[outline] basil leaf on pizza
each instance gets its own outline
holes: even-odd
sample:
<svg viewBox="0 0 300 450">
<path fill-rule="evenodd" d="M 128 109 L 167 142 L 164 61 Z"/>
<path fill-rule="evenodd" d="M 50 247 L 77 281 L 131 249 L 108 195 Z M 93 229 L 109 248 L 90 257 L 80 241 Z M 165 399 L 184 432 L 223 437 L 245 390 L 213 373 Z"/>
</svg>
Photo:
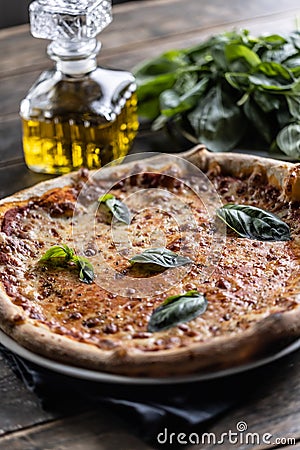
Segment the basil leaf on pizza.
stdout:
<svg viewBox="0 0 300 450">
<path fill-rule="evenodd" d="M 94 280 L 95 276 L 93 267 L 91 263 L 87 258 L 80 256 L 76 256 L 74 259 L 79 270 L 79 276 L 80 280 L 88 284 L 92 283 Z"/>
<path fill-rule="evenodd" d="M 76 255 L 73 249 L 64 244 L 61 244 L 50 247 L 45 253 L 39 260 L 39 262 L 46 262 L 52 261 L 59 265 L 64 265 L 67 263 L 71 263 L 76 264 L 79 271 L 79 276 L 80 280 L 88 284 L 93 282 L 95 277 L 94 272 L 93 266 L 87 258 L 80 256 Z"/>
<path fill-rule="evenodd" d="M 235 231 L 238 235 L 242 237 L 264 241 L 287 241 L 291 239 L 290 232 L 290 227 L 277 216 L 260 208 L 248 205 L 231 204 L 227 204 L 217 210 L 216 214 L 228 227 Z"/>
<path fill-rule="evenodd" d="M 129 225 L 131 221 L 131 217 L 130 212 L 126 204 L 119 200 L 113 195 L 108 193 L 100 197 L 99 196 L 98 202 L 101 204 L 105 204 L 106 206 L 115 218 L 117 221 L 122 222 L 128 225 Z"/>
<path fill-rule="evenodd" d="M 40 262 L 45 262 L 51 260 L 51 259 L 62 258 L 66 261 L 71 261 L 74 256 L 75 255 L 74 250 L 67 246 L 67 245 L 62 244 L 60 245 L 55 245 L 46 251 L 44 255 L 40 258 Z"/>
<path fill-rule="evenodd" d="M 190 290 L 183 294 L 168 297 L 160 306 L 153 311 L 148 326 L 148 332 L 155 332 L 167 329 L 173 327 L 178 324 L 190 321 L 206 311 L 207 307 L 207 301 L 204 295 L 195 290 Z"/>
<path fill-rule="evenodd" d="M 179 267 L 189 264 L 194 263 L 190 258 L 182 256 L 166 248 L 162 247 L 157 248 L 151 248 L 146 250 L 141 253 L 134 256 L 129 260 L 131 264 L 144 264 L 151 265 L 150 267 L 154 265 L 154 268 L 159 269 L 159 268 L 163 269 Z"/>
</svg>

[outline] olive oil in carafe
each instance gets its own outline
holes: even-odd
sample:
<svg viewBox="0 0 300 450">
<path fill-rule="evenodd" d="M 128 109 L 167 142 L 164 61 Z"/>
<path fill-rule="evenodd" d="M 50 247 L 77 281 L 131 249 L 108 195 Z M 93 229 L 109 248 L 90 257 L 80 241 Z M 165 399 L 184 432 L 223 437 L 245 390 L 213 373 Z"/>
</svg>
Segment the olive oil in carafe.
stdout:
<svg viewBox="0 0 300 450">
<path fill-rule="evenodd" d="M 114 160 L 125 157 L 132 145 L 138 129 L 137 104 L 136 94 L 133 93 L 114 120 L 106 122 L 85 119 L 79 114 L 72 113 L 71 117 L 57 116 L 52 119 L 22 119 L 23 129 L 23 141 L 24 155 L 27 166 L 34 171 L 53 174 L 64 173 L 84 167 L 95 169 L 101 167 Z"/>
<path fill-rule="evenodd" d="M 112 9 L 111 0 L 35 0 L 29 6 L 31 30 L 34 37 L 52 40 L 47 49 L 49 57 L 56 62 L 55 68 L 42 73 L 21 103 L 20 112 L 23 128 L 23 145 L 26 164 L 34 171 L 52 174 L 66 173 L 84 167 L 95 169 L 126 155 L 130 149 L 138 129 L 136 86 L 134 76 L 128 71 L 105 69 L 98 66 L 97 58 L 101 45 L 95 37 L 112 21 Z"/>
</svg>

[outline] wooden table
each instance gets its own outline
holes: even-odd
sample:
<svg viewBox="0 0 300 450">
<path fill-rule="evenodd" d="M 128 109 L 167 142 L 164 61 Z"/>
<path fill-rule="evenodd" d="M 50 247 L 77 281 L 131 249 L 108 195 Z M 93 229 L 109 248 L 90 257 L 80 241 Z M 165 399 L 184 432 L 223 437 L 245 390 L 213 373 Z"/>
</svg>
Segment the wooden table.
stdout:
<svg viewBox="0 0 300 450">
<path fill-rule="evenodd" d="M 210 35 L 225 30 L 248 28 L 252 33 L 292 31 L 296 24 L 296 16 L 300 16 L 299 0 L 286 0 L 282 3 L 271 0 L 254 0 L 247 2 L 240 0 L 152 0 L 141 2 L 131 2 L 114 7 L 114 20 L 101 37 L 103 47 L 99 59 L 102 65 L 131 69 L 137 62 L 171 48 L 189 46 Z M 22 382 L 13 373 L 4 356 L 0 352 L 0 450 L 56 449 L 89 450 L 109 449 L 140 450 L 153 448 L 128 429 L 127 423 L 103 408 L 85 410 L 82 404 L 67 414 L 60 411 L 60 400 L 57 399 L 57 412 L 43 410 L 36 396 L 27 390 Z M 18 115 L 19 103 L 40 72 L 53 64 L 45 56 L 46 42 L 32 38 L 27 25 L 0 31 L 0 103 L 0 197 L 5 196 L 48 177 L 32 173 L 25 167 L 22 154 L 20 121 Z M 225 440 L 220 447 L 225 449 L 240 448 L 283 448 L 289 445 L 288 438 L 294 438 L 296 443 L 291 448 L 300 449 L 300 352 L 298 351 L 254 373 L 253 387 L 249 398 L 241 400 L 237 406 L 208 425 L 206 431 L 221 436 L 221 432 L 236 431 L 236 422 L 245 421 L 250 432 L 272 434 L 272 443 L 233 444 Z M 141 131 L 134 147 L 134 151 L 180 151 L 181 147 L 160 136 L 152 135 L 147 131 Z M 189 448 L 213 448 L 213 444 L 189 446 Z M 235 389 L 236 379 L 230 388 Z"/>
</svg>

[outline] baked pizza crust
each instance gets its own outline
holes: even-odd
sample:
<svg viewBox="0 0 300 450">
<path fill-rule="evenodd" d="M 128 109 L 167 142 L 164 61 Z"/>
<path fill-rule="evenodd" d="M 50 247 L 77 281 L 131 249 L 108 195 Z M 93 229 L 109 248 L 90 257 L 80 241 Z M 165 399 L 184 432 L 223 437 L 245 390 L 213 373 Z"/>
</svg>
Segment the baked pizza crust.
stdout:
<svg viewBox="0 0 300 450">
<path fill-rule="evenodd" d="M 246 363 L 273 352 L 300 337 L 300 296 L 296 294 L 299 306 L 290 311 L 277 312 L 252 325 L 244 332 L 225 336 L 215 337 L 206 342 L 194 343 L 187 347 L 160 350 L 153 352 L 141 352 L 133 346 L 119 347 L 109 350 L 104 350 L 97 347 L 53 332 L 46 326 L 27 317 L 21 308 L 12 303 L 3 286 L 0 284 L 0 328 L 25 348 L 54 360 L 68 364 L 110 373 L 143 377 L 164 377 L 218 370 Z M 280 189 L 282 198 L 286 201 L 300 201 L 300 165 L 247 155 L 227 153 L 210 153 L 202 146 L 197 146 L 190 151 L 177 155 L 190 161 L 204 171 L 213 170 L 240 177 L 258 173 L 265 178 L 268 183 Z M 0 211 L 1 215 L 14 205 L 40 195 L 56 187 L 68 186 L 77 176 L 75 172 L 39 184 L 0 201 Z M 144 171 L 166 166 L 165 156 L 160 155 L 137 163 Z M 130 173 L 136 161 L 127 165 L 108 168 L 106 174 L 107 178 L 113 180 Z"/>
</svg>

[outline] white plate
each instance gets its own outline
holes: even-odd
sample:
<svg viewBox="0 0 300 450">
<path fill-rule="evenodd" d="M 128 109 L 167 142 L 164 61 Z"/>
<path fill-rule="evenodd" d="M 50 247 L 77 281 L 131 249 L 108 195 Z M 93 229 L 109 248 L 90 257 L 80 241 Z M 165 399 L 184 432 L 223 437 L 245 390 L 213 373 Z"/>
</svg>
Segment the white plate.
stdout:
<svg viewBox="0 0 300 450">
<path fill-rule="evenodd" d="M 19 356 L 44 368 L 52 370 L 59 373 L 73 377 L 91 381 L 104 382 L 110 383 L 143 385 L 152 384 L 165 384 L 184 383 L 188 382 L 209 380 L 227 376 L 250 370 L 272 362 L 300 348 L 300 338 L 283 349 L 276 353 L 253 362 L 239 366 L 218 371 L 212 372 L 170 377 L 166 378 L 147 378 L 133 377 L 118 375 L 81 368 L 54 361 L 34 353 L 26 349 L 17 343 L 0 330 L 0 343 Z"/>
</svg>

